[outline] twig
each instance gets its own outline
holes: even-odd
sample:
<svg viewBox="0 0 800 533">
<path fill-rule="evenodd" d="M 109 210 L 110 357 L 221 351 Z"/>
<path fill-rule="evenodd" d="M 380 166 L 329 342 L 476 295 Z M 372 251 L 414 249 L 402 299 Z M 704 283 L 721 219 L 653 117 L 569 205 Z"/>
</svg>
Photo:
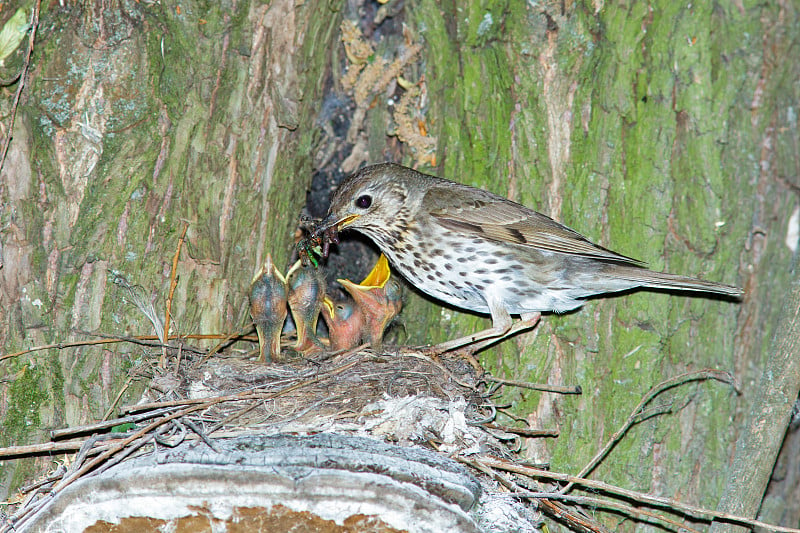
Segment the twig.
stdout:
<svg viewBox="0 0 800 533">
<path fill-rule="evenodd" d="M 640 504 L 669 509 L 677 513 L 684 514 L 694 519 L 707 520 L 719 519 L 753 527 L 759 527 L 778 532 L 789 533 L 800 533 L 800 529 L 790 528 L 772 525 L 756 520 L 691 505 L 669 498 L 656 496 L 611 485 L 600 481 L 596 481 L 561 473 L 552 472 L 524 466 L 493 458 L 484 457 L 479 460 L 490 467 L 535 478 L 540 478 L 569 483 L 571 485 L 578 485 L 590 489 L 605 492 L 623 498 L 632 500 Z"/>
<path fill-rule="evenodd" d="M 168 407 L 178 407 L 201 404 L 207 401 L 210 398 L 196 398 L 194 399 L 183 399 L 164 401 L 146 403 L 123 406 L 119 409 L 121 413 L 133 413 Z M 231 398 L 227 397 L 229 399 L 237 399 L 235 398 Z M 216 397 L 219 398 L 226 398 L 226 397 Z"/>
<path fill-rule="evenodd" d="M 259 398 L 274 398 L 293 390 L 321 381 L 339 374 L 360 363 L 360 361 L 356 360 L 336 368 L 322 376 L 301 382 L 271 394 L 255 393 L 248 391 L 244 391 L 240 393 L 204 399 L 201 403 L 190 406 L 157 420 L 116 444 L 112 446 L 104 453 L 87 463 L 74 473 L 64 479 L 55 487 L 54 491 L 62 489 L 84 474 L 101 464 L 139 438 L 149 434 L 155 429 L 166 423 L 177 419 L 196 411 L 207 409 L 222 402 L 234 400 L 236 401 Z"/>
<path fill-rule="evenodd" d="M 628 505 L 617 501 L 587 496 L 579 496 L 548 492 L 518 491 L 510 494 L 511 496 L 519 498 L 556 500 L 575 503 L 595 508 L 603 508 L 616 510 L 627 514 L 640 520 L 647 519 L 653 519 L 659 521 L 678 527 L 681 532 L 700 533 L 699 530 L 691 528 L 685 524 L 663 515 L 658 514 Z"/>
<path fill-rule="evenodd" d="M 186 223 L 179 239 L 173 259 L 170 278 L 170 283 L 168 295 L 165 306 L 164 334 L 165 338 L 169 338 L 171 310 L 174 292 L 177 285 L 177 268 L 181 250 L 188 228 L 188 223 Z M 165 345 L 162 349 L 162 356 L 159 365 L 163 370 L 166 366 L 167 349 Z M 162 339 L 162 343 L 166 344 L 166 340 Z"/>
<path fill-rule="evenodd" d="M 615 432 L 606 444 L 578 474 L 577 478 L 584 478 L 596 468 L 631 427 L 642 420 L 644 407 L 657 396 L 665 391 L 688 382 L 707 380 L 711 379 L 734 385 L 735 381 L 731 373 L 708 369 L 686 373 L 662 381 L 650 390 L 633 410 L 631 414 L 621 428 Z M 572 487 L 571 482 L 560 491 L 566 495 Z"/>
<path fill-rule="evenodd" d="M 14 457 L 47 454 L 57 452 L 71 452 L 79 450 L 85 441 L 86 440 L 73 440 L 61 442 L 51 442 L 31 445 L 11 446 L 0 449 L 0 457 Z"/>
<path fill-rule="evenodd" d="M 523 428 L 518 428 L 510 426 L 505 426 L 492 423 L 487 423 L 482 425 L 486 428 L 500 430 L 509 433 L 517 434 L 521 436 L 530 438 L 553 437 L 558 437 L 560 433 L 558 430 L 538 430 Z"/>
<path fill-rule="evenodd" d="M 63 349 L 73 347 L 85 346 L 123 342 L 125 342 L 119 339 L 108 340 L 110 339 L 102 339 L 100 340 L 76 341 L 72 342 L 48 344 L 49 345 L 42 345 L 13 353 L 0 356 L 0 361 L 39 351 L 51 349 Z"/>
<path fill-rule="evenodd" d="M 135 423 L 171 412 L 173 409 L 166 408 L 158 410 L 151 411 L 141 414 L 127 416 L 86 425 L 50 431 L 50 439 L 57 440 L 72 435 L 90 433 L 120 425 L 130 423 Z"/>
<path fill-rule="evenodd" d="M 124 384 L 107 410 L 102 419 L 103 421 L 107 420 L 119 402 L 121 398 L 124 393 L 128 388 L 132 382 L 134 378 L 133 376 L 129 376 Z"/>
<path fill-rule="evenodd" d="M 39 480 L 27 485 L 20 487 L 18 491 L 22 494 L 25 494 L 49 484 L 53 483 L 59 480 L 63 476 L 66 471 L 65 467 L 63 465 L 59 465 L 59 466 L 53 474 L 49 475 L 43 479 Z"/>
<path fill-rule="evenodd" d="M 99 333 L 92 333 L 84 332 L 84 334 L 104 337 L 100 339 L 57 343 L 42 345 L 0 356 L 0 361 L 39 351 L 51 349 L 64 349 L 74 347 L 121 343 L 127 342 L 156 347 L 160 347 L 164 346 L 160 341 L 159 337 L 154 335 L 146 335 L 126 337 L 106 335 Z M 185 335 L 176 335 L 166 338 L 166 340 L 179 339 L 206 340 L 213 339 L 227 339 L 231 338 L 231 334 L 189 334 Z M 256 342 L 258 338 L 254 337 L 240 337 L 244 340 Z M 196 353 L 205 353 L 198 350 L 192 350 Z"/>
<path fill-rule="evenodd" d="M 445 366 L 429 356 L 421 353 L 409 352 L 398 352 L 396 356 L 408 357 L 426 361 L 440 370 L 454 382 L 467 389 L 474 390 L 475 387 L 460 380 L 448 370 Z"/>
<path fill-rule="evenodd" d="M 254 401 L 252 404 L 244 408 L 229 415 L 223 419 L 213 425 L 208 431 L 209 434 L 212 434 L 223 427 L 230 422 L 236 419 L 253 410 L 260 405 L 261 405 L 261 401 Z"/>
<path fill-rule="evenodd" d="M 245 332 L 254 330 L 254 326 L 251 322 L 250 326 L 236 332 L 220 338 L 222 339 L 202 357 L 195 366 L 195 368 L 199 368 L 201 366 L 231 340 L 238 338 L 247 339 L 244 334 Z"/>
<path fill-rule="evenodd" d="M 484 380 L 505 385 L 555 393 L 564 394 L 582 394 L 582 388 L 579 386 L 566 386 L 546 384 L 538 384 L 512 380 L 508 380 L 491 376 L 483 376 Z"/>
<path fill-rule="evenodd" d="M 179 420 L 173 420 L 170 426 L 162 426 L 155 430 L 153 434 L 154 440 L 156 443 L 166 447 L 173 448 L 177 446 L 183 442 L 188 432 L 186 425 Z M 178 431 L 177 436 L 173 433 L 173 429 Z"/>
<path fill-rule="evenodd" d="M 119 463 L 128 457 L 150 441 L 153 436 L 149 435 L 142 438 L 130 445 L 125 447 L 120 453 L 98 466 L 98 467 L 94 474 L 99 474 L 107 470 L 113 466 Z"/>
<path fill-rule="evenodd" d="M 599 533 L 604 533 L 605 529 L 600 525 L 590 521 L 582 516 L 578 515 L 557 502 L 553 501 L 548 498 L 541 498 L 539 501 L 543 508 L 548 514 L 561 521 L 568 521 L 570 525 L 579 527 L 584 530 Z M 522 493 L 527 492 L 518 485 L 504 476 L 494 470 L 483 460 L 473 459 L 469 459 L 462 457 L 455 457 L 458 461 L 468 465 L 484 473 L 513 492 L 514 493 Z"/>
<path fill-rule="evenodd" d="M 217 402 L 211 401 L 204 404 L 191 406 L 162 418 L 155 421 L 136 432 L 113 445 L 107 450 L 91 461 L 85 464 L 79 469 L 63 479 L 53 490 L 56 491 L 61 490 L 82 476 L 107 460 L 117 453 L 124 450 L 127 446 L 142 437 L 148 436 L 152 438 L 151 432 L 162 425 L 166 423 L 201 409 L 204 409 Z"/>
<path fill-rule="evenodd" d="M 3 146 L 2 155 L 0 158 L 0 172 L 2 171 L 9 147 L 11 142 L 16 115 L 20 99 L 25 83 L 30 66 L 31 60 L 36 34 L 38 28 L 41 0 L 37 0 L 33 9 L 30 33 L 29 38 L 28 47 L 21 72 L 19 76 L 19 81 L 11 111 L 11 117 L 7 135 Z"/>
<path fill-rule="evenodd" d="M 173 373 L 174 378 L 179 379 L 179 375 L 180 367 L 182 359 L 183 351 L 183 343 L 179 343 L 177 348 L 177 352 L 176 361 L 174 366 Z"/>
</svg>

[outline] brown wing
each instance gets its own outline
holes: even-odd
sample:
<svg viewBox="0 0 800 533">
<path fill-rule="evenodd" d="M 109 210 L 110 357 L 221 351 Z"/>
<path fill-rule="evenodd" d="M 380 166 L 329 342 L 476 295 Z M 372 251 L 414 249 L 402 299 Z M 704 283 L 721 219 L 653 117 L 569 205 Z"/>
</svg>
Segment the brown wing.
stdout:
<svg viewBox="0 0 800 533">
<path fill-rule="evenodd" d="M 481 237 L 500 242 L 509 242 L 520 245 L 533 247 L 543 250 L 602 259 L 640 266 L 644 266 L 643 262 L 614 252 L 593 243 L 580 234 L 542 214 L 516 203 L 483 190 L 460 186 L 471 194 L 465 195 L 455 194 L 451 187 L 438 187 L 434 186 L 426 194 L 422 203 L 423 209 L 427 209 L 438 223 L 445 228 L 463 233 L 471 233 Z"/>
</svg>

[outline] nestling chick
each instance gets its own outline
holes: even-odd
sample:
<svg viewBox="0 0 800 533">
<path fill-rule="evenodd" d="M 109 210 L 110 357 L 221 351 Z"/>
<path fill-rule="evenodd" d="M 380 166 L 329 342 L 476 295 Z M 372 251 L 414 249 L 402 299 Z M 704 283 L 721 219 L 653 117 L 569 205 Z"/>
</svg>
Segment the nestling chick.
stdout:
<svg viewBox="0 0 800 533">
<path fill-rule="evenodd" d="M 326 281 L 323 271 L 312 266 L 304 266 L 301 261 L 297 261 L 290 269 L 287 275 L 289 289 L 288 302 L 297 331 L 297 341 L 293 349 L 303 355 L 318 353 L 324 350 L 323 343 L 316 337 L 316 328 L 326 290 Z"/>
<path fill-rule="evenodd" d="M 353 298 L 363 317 L 364 327 L 362 334 L 363 341 L 369 342 L 374 349 L 381 346 L 385 330 L 393 318 L 398 315 L 402 307 L 402 292 L 401 287 L 397 281 L 391 278 L 391 274 L 386 256 L 381 254 L 373 269 L 359 285 L 345 279 L 337 280 Z"/>
<path fill-rule="evenodd" d="M 267 255 L 265 262 L 258 274 L 253 278 L 250 291 L 250 314 L 256 327 L 259 341 L 259 362 L 280 361 L 280 341 L 281 331 L 287 315 L 287 281 L 273 263 L 270 255 Z"/>
</svg>

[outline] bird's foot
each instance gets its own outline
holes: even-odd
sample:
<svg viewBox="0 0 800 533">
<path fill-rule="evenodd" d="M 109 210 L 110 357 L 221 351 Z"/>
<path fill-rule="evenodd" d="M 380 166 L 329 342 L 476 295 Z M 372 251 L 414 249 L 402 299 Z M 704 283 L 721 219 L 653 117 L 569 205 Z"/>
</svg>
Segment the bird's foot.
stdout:
<svg viewBox="0 0 800 533">
<path fill-rule="evenodd" d="M 541 317 L 540 312 L 522 314 L 520 319 L 510 325 L 510 327 L 503 328 L 494 327 L 463 337 L 447 341 L 422 349 L 422 353 L 429 355 L 434 354 L 438 355 L 458 349 L 458 353 L 466 355 L 474 360 L 474 354 L 483 349 L 491 345 L 506 339 L 518 333 L 535 327 L 538 323 Z"/>
</svg>

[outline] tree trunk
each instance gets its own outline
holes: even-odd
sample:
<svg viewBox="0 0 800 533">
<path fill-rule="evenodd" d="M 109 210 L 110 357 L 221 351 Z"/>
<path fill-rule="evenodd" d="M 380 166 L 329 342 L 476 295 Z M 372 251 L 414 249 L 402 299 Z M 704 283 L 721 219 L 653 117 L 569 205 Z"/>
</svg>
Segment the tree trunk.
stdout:
<svg viewBox="0 0 800 533">
<path fill-rule="evenodd" d="M 323 2 L 238 2 L 230 4 L 107 2 L 83 2 L 65 9 L 45 2 L 30 74 L 3 172 L 3 259 L 0 321 L 4 355 L 31 347 L 95 338 L 99 335 L 155 335 L 156 329 L 132 300 L 154 307 L 155 319 L 163 324 L 174 256 L 184 227 L 189 227 L 177 267 L 177 285 L 172 299 L 171 334 L 236 332 L 249 321 L 247 295 L 251 278 L 269 252 L 282 268 L 289 259 L 293 235 L 310 177 L 314 122 L 332 49 L 338 39 L 339 15 L 336 6 Z M 46 430 L 100 419 L 115 402 L 129 374 L 139 380 L 153 376 L 153 348 L 111 344 L 39 351 L 2 361 L 1 446 L 44 441 Z M 34 469 L 24 461 L 3 465 L 2 492 L 16 488 Z"/>
<path fill-rule="evenodd" d="M 731 372 L 740 388 L 713 381 L 693 381 L 665 391 L 650 407 L 661 413 L 636 423 L 590 477 L 714 509 L 721 501 L 738 438 L 746 429 L 751 405 L 764 394 L 761 375 L 791 281 L 789 268 L 797 248 L 798 102 L 798 3 L 548 2 L 393 0 L 382 6 L 371 2 L 153 3 L 112 0 L 63 7 L 44 3 L 32 60 L 0 179 L 0 337 L 0 446 L 42 442 L 48 430 L 102 418 L 120 399 L 135 401 L 137 387 L 126 382 L 151 378 L 161 351 L 129 343 L 53 348 L 2 358 L 27 348 L 111 336 L 155 334 L 157 329 L 132 300 L 150 301 L 163 325 L 173 259 L 184 227 L 189 227 L 177 264 L 177 285 L 171 302 L 170 335 L 233 332 L 246 325 L 249 282 L 269 252 L 281 267 L 289 263 L 298 216 L 311 186 L 312 214 L 319 216 L 334 180 L 362 163 L 391 159 L 446 178 L 492 190 L 552 216 L 602 245 L 647 262 L 651 268 L 740 285 L 747 292 L 743 303 L 642 291 L 593 301 L 567 315 L 546 315 L 537 329 L 482 353 L 480 359 L 496 375 L 517 380 L 582 385 L 581 397 L 522 390 L 506 393 L 515 413 L 536 428 L 560 428 L 559 439 L 528 441 L 526 454 L 558 471 L 576 475 L 624 422 L 648 390 L 670 377 L 707 368 Z M 402 316 L 409 344 L 435 342 L 484 328 L 487 320 L 441 306 L 411 291 Z M 361 95 L 342 79 L 360 63 L 356 54 L 342 46 L 342 19 L 354 21 L 366 37 L 343 36 L 348 47 L 361 39 L 375 47 L 361 61 L 400 60 L 402 79 L 368 85 Z M 796 526 L 796 485 L 784 484 L 773 489 L 764 519 Z M 6 495 L 49 465 L 24 459 L 0 465 L 0 494 Z M 21 69 L 27 40 L 4 62 L 3 79 Z M 8 135 L 15 83 L 4 89 L 2 135 Z M 602 518 L 610 528 L 635 529 L 611 515 Z M 402 128 L 410 115 L 417 136 Z M 3 9 L 0 23 L 14 14 Z"/>
</svg>

